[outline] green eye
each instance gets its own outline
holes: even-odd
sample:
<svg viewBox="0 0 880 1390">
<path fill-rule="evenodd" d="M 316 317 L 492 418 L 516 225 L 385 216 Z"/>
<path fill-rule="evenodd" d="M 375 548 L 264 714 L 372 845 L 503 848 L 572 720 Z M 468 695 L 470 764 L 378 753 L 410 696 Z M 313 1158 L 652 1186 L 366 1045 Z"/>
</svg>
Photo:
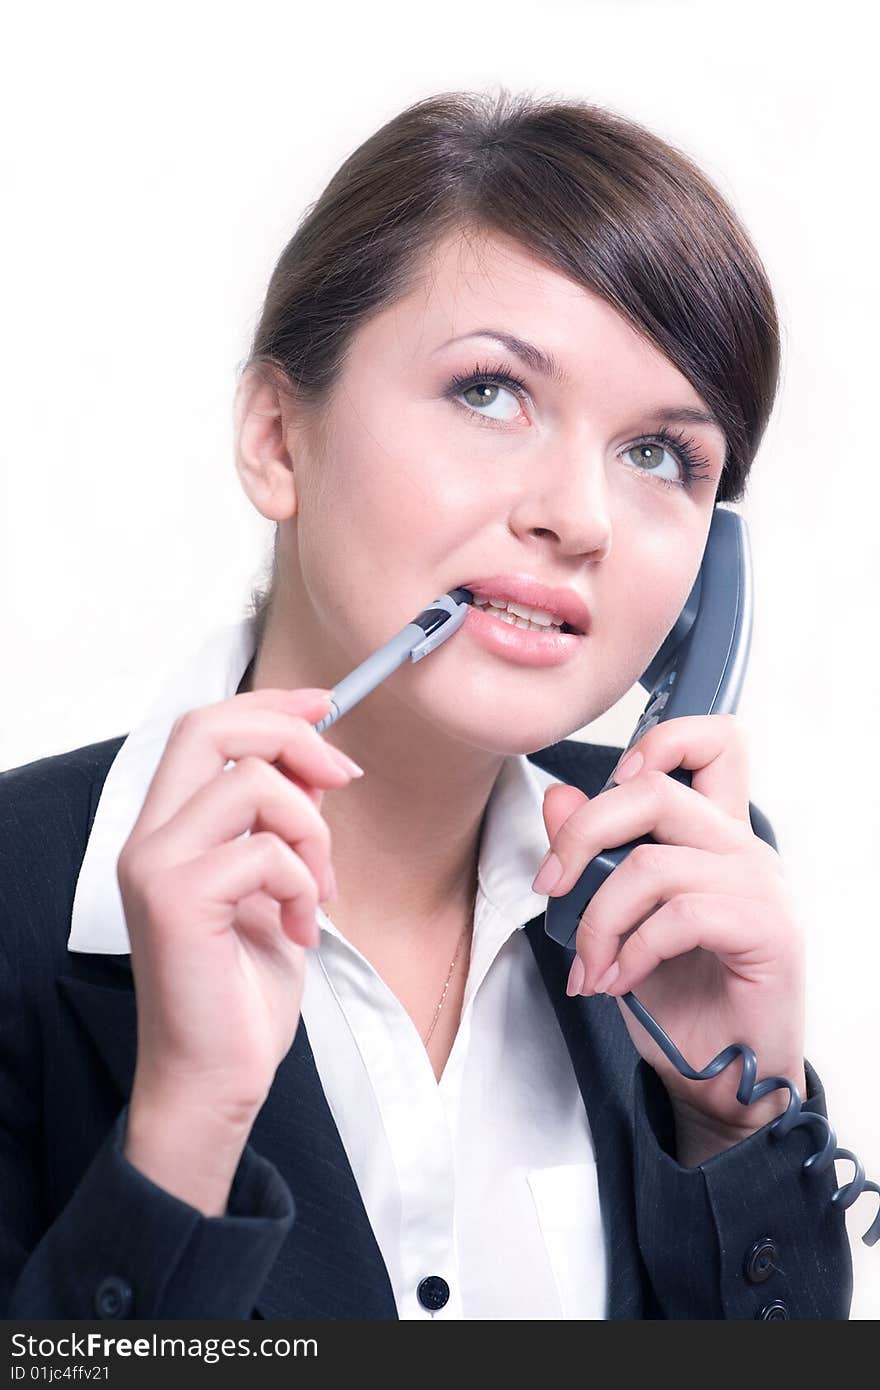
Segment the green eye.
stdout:
<svg viewBox="0 0 880 1390">
<path fill-rule="evenodd" d="M 677 477 L 665 479 L 671 482 L 681 482 L 684 471 L 683 465 L 676 460 L 674 455 L 658 443 L 645 441 L 631 447 L 625 451 L 627 456 L 637 456 L 637 466 L 643 471 L 660 476 L 658 470 L 662 465 L 665 459 L 671 458 L 677 470 Z"/>
<path fill-rule="evenodd" d="M 527 393 L 524 383 L 512 373 L 510 369 L 504 366 L 499 369 L 477 365 L 468 374 L 453 376 L 444 392 L 445 396 L 452 399 L 473 392 L 481 393 L 475 402 L 466 402 L 467 407 L 478 420 L 490 424 L 497 423 L 502 424 L 515 418 L 514 414 L 502 417 L 490 415 L 478 407 L 495 404 L 498 399 L 498 391 L 503 389 L 521 401 L 526 399 Z M 484 394 L 487 390 L 496 392 L 487 402 Z"/>
</svg>

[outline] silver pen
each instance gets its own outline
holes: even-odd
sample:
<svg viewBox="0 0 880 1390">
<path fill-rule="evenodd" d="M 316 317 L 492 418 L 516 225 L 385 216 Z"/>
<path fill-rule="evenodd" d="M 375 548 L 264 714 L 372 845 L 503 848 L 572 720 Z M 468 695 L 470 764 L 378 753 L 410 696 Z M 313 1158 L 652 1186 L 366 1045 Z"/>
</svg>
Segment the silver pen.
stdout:
<svg viewBox="0 0 880 1390">
<path fill-rule="evenodd" d="M 319 733 L 324 731 L 386 679 L 406 661 L 418 662 L 441 645 L 465 622 L 468 607 L 473 601 L 473 594 L 466 588 L 455 588 L 437 599 L 339 682 L 331 691 L 330 713 L 313 726 Z"/>
</svg>

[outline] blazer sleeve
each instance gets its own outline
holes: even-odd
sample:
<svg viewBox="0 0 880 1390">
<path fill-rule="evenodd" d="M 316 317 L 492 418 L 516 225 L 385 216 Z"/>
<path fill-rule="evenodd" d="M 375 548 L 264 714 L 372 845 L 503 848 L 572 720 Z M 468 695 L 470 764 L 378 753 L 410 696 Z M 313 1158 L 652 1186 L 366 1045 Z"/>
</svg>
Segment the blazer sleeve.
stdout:
<svg viewBox="0 0 880 1390">
<path fill-rule="evenodd" d="M 225 1216 L 209 1217 L 159 1186 L 127 1161 L 122 1150 L 128 1107 L 124 1106 L 62 1210 L 52 1209 L 44 1172 L 41 1109 L 41 1046 L 33 981 L 20 955 L 9 953 L 8 921 L 0 920 L 0 1318 L 92 1319 L 96 1317 L 173 1318 L 251 1318 L 260 1289 L 294 1221 L 294 1199 L 277 1169 L 247 1145 L 237 1168 Z"/>
<path fill-rule="evenodd" d="M 294 1204 L 288 1188 L 274 1166 L 247 1146 L 240 1161 L 224 1217 L 209 1217 L 158 1186 L 128 1162 L 121 1151 L 128 1107 L 124 1107 L 67 1205 L 29 1250 L 35 1211 L 19 1204 L 23 1191 L 34 1197 L 31 1175 L 12 1161 L 13 1149 L 3 1133 L 4 1159 L 0 1182 L 3 1190 L 2 1279 L 10 1290 L 3 1315 L 10 1319 L 43 1318 L 250 1319 L 262 1285 L 294 1220 Z"/>
<path fill-rule="evenodd" d="M 830 1200 L 838 1185 L 833 1161 L 823 1173 L 801 1170 L 805 1159 L 824 1146 L 818 1125 L 800 1125 L 781 1138 L 770 1134 L 770 1122 L 746 1139 L 695 1168 L 683 1167 L 675 1158 L 675 1125 L 669 1097 L 656 1071 L 640 1058 L 636 1067 L 634 1094 L 634 1151 L 638 1237 L 656 1298 L 667 1319 L 848 1319 L 852 1300 L 852 1256 L 843 1211 L 833 1208 Z M 823 1086 L 806 1059 L 807 1097 L 801 1109 L 827 1117 Z"/>
</svg>

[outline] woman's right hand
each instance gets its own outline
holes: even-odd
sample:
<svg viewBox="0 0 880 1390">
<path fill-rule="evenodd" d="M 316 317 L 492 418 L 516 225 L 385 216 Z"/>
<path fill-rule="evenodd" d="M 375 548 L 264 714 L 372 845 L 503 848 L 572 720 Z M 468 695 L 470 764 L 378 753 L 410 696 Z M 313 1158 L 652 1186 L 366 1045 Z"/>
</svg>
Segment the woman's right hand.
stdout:
<svg viewBox="0 0 880 1390">
<path fill-rule="evenodd" d="M 216 1129 L 245 1140 L 297 1029 L 304 976 L 304 948 L 319 944 L 315 905 L 333 896 L 329 830 L 319 810 L 324 790 L 348 785 L 356 767 L 311 727 L 329 711 L 329 692 L 315 689 L 284 690 L 260 689 L 188 712 L 175 722 L 137 820 L 118 858 L 117 875 L 128 927 L 138 1015 L 138 1053 L 130 1116 L 209 1116 Z"/>
</svg>

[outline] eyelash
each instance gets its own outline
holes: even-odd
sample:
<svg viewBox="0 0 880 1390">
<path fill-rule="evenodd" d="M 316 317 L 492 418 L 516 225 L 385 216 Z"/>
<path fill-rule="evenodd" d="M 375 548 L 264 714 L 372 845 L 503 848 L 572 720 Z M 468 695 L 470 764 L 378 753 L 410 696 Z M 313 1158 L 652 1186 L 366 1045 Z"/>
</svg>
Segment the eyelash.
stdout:
<svg viewBox="0 0 880 1390">
<path fill-rule="evenodd" d="M 650 470 L 637 470 L 653 478 L 654 482 L 668 488 L 690 486 L 696 479 L 709 477 L 711 460 L 699 452 L 693 440 L 680 433 L 662 428 L 649 435 L 641 436 L 626 448 L 625 453 L 643 443 L 655 443 L 671 451 L 677 458 L 685 475 L 682 481 L 662 478 L 651 474 Z M 528 393 L 524 383 L 516 376 L 508 365 L 503 363 L 496 370 L 488 365 L 476 365 L 469 374 L 453 375 L 444 394 L 451 399 L 478 385 L 501 385 L 512 391 L 521 401 L 527 399 Z M 491 427 L 504 423 L 485 416 L 470 406 L 464 408 L 481 423 Z"/>
</svg>

